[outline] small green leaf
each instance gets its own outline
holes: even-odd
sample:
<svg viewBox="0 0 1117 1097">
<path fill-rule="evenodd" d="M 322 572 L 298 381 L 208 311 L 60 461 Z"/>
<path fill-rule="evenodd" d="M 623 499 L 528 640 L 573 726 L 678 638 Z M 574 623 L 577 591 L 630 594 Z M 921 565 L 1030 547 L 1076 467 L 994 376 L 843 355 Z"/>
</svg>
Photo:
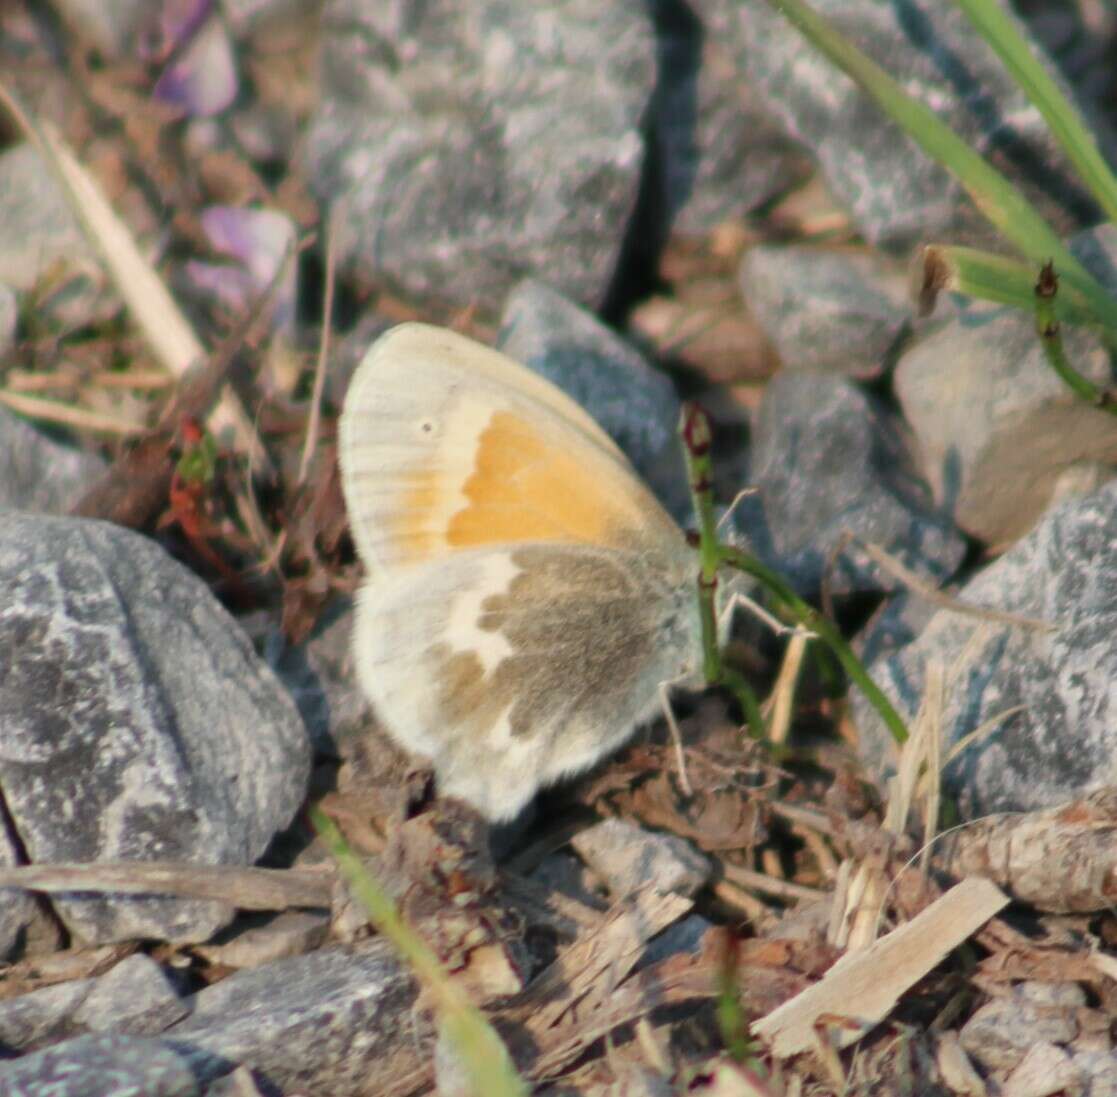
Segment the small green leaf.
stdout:
<svg viewBox="0 0 1117 1097">
<path fill-rule="evenodd" d="M 995 253 L 961 246 L 929 245 L 920 259 L 918 296 L 921 313 L 926 314 L 932 310 L 935 298 L 940 291 L 953 292 L 1030 311 L 1035 305 L 1034 291 L 1038 269 L 1029 263 Z M 1110 317 L 1098 317 L 1089 300 L 1072 286 L 1064 286 L 1052 306 L 1058 319 L 1062 322 L 1103 328 L 1098 334 L 1110 341 L 1117 340 L 1117 328 L 1109 327 Z"/>
<path fill-rule="evenodd" d="M 194 484 L 210 483 L 214 477 L 216 468 L 217 448 L 214 436 L 207 431 L 201 435 L 200 440 L 185 449 L 175 467 L 180 478 L 187 483 Z"/>
</svg>

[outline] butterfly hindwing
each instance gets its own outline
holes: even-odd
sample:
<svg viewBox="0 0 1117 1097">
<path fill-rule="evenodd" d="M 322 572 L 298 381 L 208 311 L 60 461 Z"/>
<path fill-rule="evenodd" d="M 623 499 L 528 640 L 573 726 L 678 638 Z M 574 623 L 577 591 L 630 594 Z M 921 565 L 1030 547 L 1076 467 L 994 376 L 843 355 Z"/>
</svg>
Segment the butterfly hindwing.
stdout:
<svg viewBox="0 0 1117 1097">
<path fill-rule="evenodd" d="M 617 746 L 658 707 L 658 684 L 696 669 L 699 657 L 697 610 L 683 571 L 685 559 L 651 561 L 621 550 L 576 544 L 545 543 L 469 550 L 394 572 L 390 582 L 369 582 L 359 596 L 355 652 L 362 682 L 379 715 L 402 746 L 432 759 L 442 793 L 463 797 L 492 819 L 509 819 L 543 786 L 584 769 Z"/>
</svg>

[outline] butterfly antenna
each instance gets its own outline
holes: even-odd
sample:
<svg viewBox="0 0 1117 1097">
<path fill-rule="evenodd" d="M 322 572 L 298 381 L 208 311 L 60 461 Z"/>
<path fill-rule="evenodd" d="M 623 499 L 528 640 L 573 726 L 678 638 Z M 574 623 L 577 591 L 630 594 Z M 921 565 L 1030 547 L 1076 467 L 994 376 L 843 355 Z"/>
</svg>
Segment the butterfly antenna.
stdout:
<svg viewBox="0 0 1117 1097">
<path fill-rule="evenodd" d="M 729 520 L 737 506 L 743 498 L 758 493 L 759 489 L 755 487 L 750 487 L 739 490 L 717 523 L 716 528 L 717 532 L 721 533 L 724 525 Z"/>
</svg>

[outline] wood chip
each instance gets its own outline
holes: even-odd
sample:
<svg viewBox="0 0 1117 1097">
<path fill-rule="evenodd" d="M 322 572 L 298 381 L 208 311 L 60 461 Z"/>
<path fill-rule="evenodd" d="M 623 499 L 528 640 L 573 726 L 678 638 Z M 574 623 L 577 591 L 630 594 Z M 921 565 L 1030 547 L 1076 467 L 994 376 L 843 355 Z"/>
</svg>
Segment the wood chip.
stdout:
<svg viewBox="0 0 1117 1097">
<path fill-rule="evenodd" d="M 816 1047 L 816 1025 L 826 1014 L 850 1019 L 835 1034 L 839 1046 L 844 1047 L 856 1041 L 886 1017 L 902 994 L 935 967 L 953 950 L 1010 901 L 990 880 L 971 878 L 961 882 L 908 923 L 891 932 L 864 951 L 844 955 L 827 973 L 822 980 L 752 1025 L 752 1031 L 769 1042 L 776 1057 L 787 1057 Z"/>
<path fill-rule="evenodd" d="M 692 900 L 673 894 L 660 894 L 650 887 L 611 908 L 602 918 L 598 927 L 564 950 L 548 971 L 531 988 L 531 1002 L 525 1010 L 525 1024 L 529 1018 L 532 1029 L 542 1030 L 556 1023 L 576 1003 L 596 1003 L 609 997 L 643 954 L 644 947 L 651 938 L 684 916 L 693 906 Z"/>
</svg>

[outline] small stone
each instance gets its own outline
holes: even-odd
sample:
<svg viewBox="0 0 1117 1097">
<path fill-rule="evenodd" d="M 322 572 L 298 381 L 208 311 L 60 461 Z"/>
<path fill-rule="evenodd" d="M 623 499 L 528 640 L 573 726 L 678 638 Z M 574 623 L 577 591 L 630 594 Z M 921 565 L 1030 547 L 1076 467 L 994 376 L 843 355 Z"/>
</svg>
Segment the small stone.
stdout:
<svg viewBox="0 0 1117 1097">
<path fill-rule="evenodd" d="M 688 897 L 694 895 L 710 879 L 711 867 L 707 858 L 679 836 L 648 831 L 621 819 L 608 819 L 581 832 L 570 842 L 574 849 L 607 885 L 614 898 L 623 898 L 650 884 L 661 894 L 672 893 Z"/>
<path fill-rule="evenodd" d="M 825 578 L 833 595 L 895 590 L 900 583 L 870 560 L 849 534 L 876 545 L 935 586 L 951 576 L 966 551 L 963 539 L 934 504 L 900 424 L 848 380 L 829 374 L 783 370 L 769 383 L 756 418 L 750 454 L 749 483 L 757 492 L 742 498 L 733 513 L 733 530 L 763 562 L 781 572 L 802 595 L 815 596 Z"/>
<path fill-rule="evenodd" d="M 1050 505 L 1070 495 L 1087 493 L 1117 473 L 1117 419 L 1074 394 L 1049 368 L 1031 316 L 1014 309 L 975 303 L 904 352 L 895 371 L 895 391 L 906 418 L 918 440 L 936 497 L 949 507 L 958 525 L 977 538 L 997 546 L 1011 544 L 1030 529 Z M 1066 327 L 1062 338 L 1069 359 L 1078 371 L 1104 387 L 1110 379 L 1109 357 L 1100 341 L 1087 331 Z"/>
<path fill-rule="evenodd" d="M 236 98 L 239 89 L 238 70 L 233 45 L 224 20 L 214 12 L 178 44 L 151 91 L 153 100 L 181 116 L 197 118 L 210 118 L 225 111 Z"/>
<path fill-rule="evenodd" d="M 639 971 L 677 955 L 694 956 L 700 952 L 703 940 L 708 931 L 713 928 L 713 923 L 701 915 L 691 913 L 681 920 L 672 924 L 649 942 L 633 971 Z"/>
<path fill-rule="evenodd" d="M 601 887 L 592 871 L 567 849 L 556 851 L 543 858 L 530 874 L 530 878 L 546 895 L 555 894 L 571 899 L 591 911 L 604 911 L 607 906 Z"/>
<path fill-rule="evenodd" d="M 944 792 L 953 799 L 964 821 L 991 813 L 1051 807 L 1097 788 L 1117 783 L 1117 744 L 1112 716 L 1117 668 L 1117 588 L 1111 579 L 1117 568 L 1117 486 L 1116 482 L 1091 495 L 1056 507 L 1029 535 L 964 586 L 958 597 L 968 604 L 1012 613 L 1054 625 L 1053 630 L 992 622 L 939 610 L 915 642 L 874 665 L 873 678 L 903 714 L 914 716 L 922 699 L 928 664 L 935 659 L 947 673 L 941 717 L 944 754 L 969 733 L 987 724 L 986 732 L 942 769 Z M 851 694 L 862 757 L 881 780 L 895 769 L 892 739 L 872 708 L 856 689 Z"/>
<path fill-rule="evenodd" d="M 137 1035 L 156 1035 L 186 1015 L 188 1008 L 160 965 L 146 955 L 138 953 L 123 960 L 105 974 L 96 979 L 92 988 L 73 1015 L 73 1022 L 76 1027 L 92 1032 L 117 1031 Z"/>
<path fill-rule="evenodd" d="M 207 962 L 231 968 L 254 968 L 288 957 L 306 954 L 322 945 L 328 936 L 330 925 L 329 914 L 305 911 L 286 911 L 274 916 L 265 916 L 263 920 L 253 919 L 243 926 L 236 923 L 220 934 L 214 941 L 194 947 L 193 953 Z"/>
<path fill-rule="evenodd" d="M 747 252 L 741 266 L 742 293 L 750 309 L 776 347 L 785 368 L 830 371 L 861 379 L 879 377 L 909 327 L 911 312 L 904 273 L 872 253 L 850 253 L 805 246 L 756 246 Z"/>
<path fill-rule="evenodd" d="M 1072 1056 L 1072 1062 L 1078 1073 L 1080 1082 L 1084 1087 L 1083 1097 L 1117 1097 L 1117 1058 L 1110 1051 L 1075 1051 Z"/>
<path fill-rule="evenodd" d="M 338 1094 L 383 1092 L 393 1080 L 393 1051 L 405 1044 L 412 1048 L 422 1033 L 414 1007 L 416 990 L 412 977 L 402 969 L 391 946 L 382 937 L 351 947 L 328 948 L 236 973 L 192 996 L 192 1015 L 168 1031 L 166 1038 L 228 1062 L 249 1065 L 277 1091 Z"/>
<path fill-rule="evenodd" d="M 138 1094 L 166 1097 L 202 1097 L 209 1094 L 208 1084 L 220 1079 L 235 1069 L 235 1064 L 181 1042 L 114 1034 L 101 1036 L 81 1036 L 0 1065 L 0 1093 L 30 1097 L 134 1097 Z"/>
<path fill-rule="evenodd" d="M 555 384 L 585 409 L 614 440 L 671 513 L 681 521 L 690 517 L 690 500 L 678 427 L 680 403 L 670 379 L 650 366 L 640 353 L 589 313 L 539 281 L 526 280 L 518 284 L 507 300 L 496 348 Z"/>
<path fill-rule="evenodd" d="M 352 646 L 354 604 L 352 598 L 337 598 L 321 614 L 310 637 L 302 644 L 291 646 L 273 629 L 267 645 L 268 661 L 294 698 L 318 754 L 344 757 L 344 744 L 357 735 L 365 734 L 374 717 L 371 704 L 356 679 Z"/>
<path fill-rule="evenodd" d="M 5 514 L 0 525 L 0 791 L 30 862 L 121 860 L 194 860 L 205 863 L 251 864 L 264 853 L 277 831 L 288 825 L 305 796 L 310 760 L 309 742 L 295 706 L 238 626 L 202 581 L 149 540 L 106 522 L 15 513 Z M 175 942 L 203 941 L 233 916 L 225 903 L 177 898 L 76 894 L 51 895 L 50 907 L 78 940 L 95 944 L 146 937 Z"/>
<path fill-rule="evenodd" d="M 94 978 L 72 980 L 33 990 L 0 1002 L 0 1045 L 10 1052 L 40 1046 L 72 1034 L 75 1028 L 71 1019 L 97 982 Z M 0 1068 L 0 1083 L 4 1077 Z"/>
<path fill-rule="evenodd" d="M 12 509 L 59 515 L 67 512 L 105 471 L 105 462 L 96 455 L 61 444 L 6 409 L 0 406 L 0 510 Z"/>
<path fill-rule="evenodd" d="M 1086 993 L 1080 985 L 1072 982 L 1052 983 L 1028 980 L 1015 985 L 1014 991 L 1022 998 L 1040 1005 L 1059 1006 L 1074 1009 L 1084 1007 L 1087 1003 Z"/>
<path fill-rule="evenodd" d="M 1014 1070 L 1032 1047 L 1038 1043 L 1065 1044 L 1073 1040 L 1077 1031 L 1072 1010 L 1037 1005 L 1014 993 L 1005 997 L 992 1000 L 977 1010 L 961 1030 L 960 1038 L 963 1048 L 987 1070 Z"/>
</svg>

